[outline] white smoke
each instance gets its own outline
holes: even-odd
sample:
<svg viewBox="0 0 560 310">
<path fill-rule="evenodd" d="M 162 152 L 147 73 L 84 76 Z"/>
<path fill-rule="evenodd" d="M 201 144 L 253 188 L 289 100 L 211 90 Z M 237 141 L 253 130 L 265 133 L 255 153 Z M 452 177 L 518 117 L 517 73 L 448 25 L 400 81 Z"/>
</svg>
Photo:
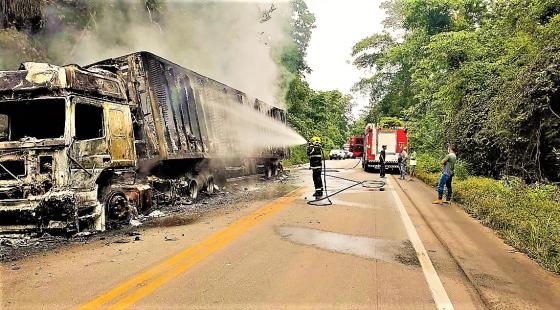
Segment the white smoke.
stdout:
<svg viewBox="0 0 560 310">
<path fill-rule="evenodd" d="M 275 106 L 284 107 L 279 86 L 279 72 L 274 53 L 282 48 L 289 38 L 287 29 L 291 16 L 290 6 L 286 3 L 277 3 L 257 2 L 249 3 L 214 1 L 168 1 L 162 12 L 160 21 L 156 22 L 148 18 L 144 6 L 135 1 L 126 2 L 125 10 L 121 4 L 117 9 L 117 1 L 105 1 L 100 14 L 90 17 L 89 30 L 82 32 L 70 44 L 66 38 L 54 39 L 49 49 L 57 51 L 65 63 L 85 64 L 142 50 L 151 52 L 192 70 L 245 92 Z M 263 22 L 262 13 L 270 10 L 273 4 L 275 9 L 270 13 L 270 19 Z"/>
</svg>

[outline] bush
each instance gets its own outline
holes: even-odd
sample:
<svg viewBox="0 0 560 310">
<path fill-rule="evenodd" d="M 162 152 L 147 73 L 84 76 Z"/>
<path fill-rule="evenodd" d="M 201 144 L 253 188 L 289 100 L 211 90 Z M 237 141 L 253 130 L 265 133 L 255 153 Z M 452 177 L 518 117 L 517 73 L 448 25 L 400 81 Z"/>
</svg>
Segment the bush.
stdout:
<svg viewBox="0 0 560 310">
<path fill-rule="evenodd" d="M 533 258 L 544 267 L 556 273 L 560 273 L 560 190 L 558 186 L 543 184 L 526 185 L 520 178 L 505 178 L 501 180 L 463 175 L 466 171 L 459 170 L 462 165 L 458 165 L 456 169 L 457 178 L 453 180 L 454 192 L 454 198 L 466 211 L 485 225 L 495 229 L 500 236 L 509 244 Z M 417 176 L 428 184 L 436 185 L 441 173 L 433 171 L 434 159 L 427 156 L 419 156 Z M 421 167 L 421 158 L 424 158 L 424 163 Z"/>
<path fill-rule="evenodd" d="M 290 154 L 288 158 L 284 160 L 283 161 L 283 165 L 286 167 L 306 163 L 308 162 L 308 158 L 306 152 L 306 145 L 301 145 L 297 146 L 294 146 L 289 148 Z"/>
</svg>

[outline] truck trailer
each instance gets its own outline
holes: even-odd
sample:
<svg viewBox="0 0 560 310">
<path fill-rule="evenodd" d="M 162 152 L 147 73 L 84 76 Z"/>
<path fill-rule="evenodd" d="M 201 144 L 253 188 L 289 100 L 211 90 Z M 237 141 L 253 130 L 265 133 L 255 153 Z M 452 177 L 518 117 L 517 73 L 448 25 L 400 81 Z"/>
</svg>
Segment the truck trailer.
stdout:
<svg viewBox="0 0 560 310">
<path fill-rule="evenodd" d="M 387 169 L 398 169 L 398 155 L 408 142 L 407 135 L 407 129 L 402 127 L 379 127 L 374 124 L 368 124 L 365 129 L 364 142 L 364 148 L 362 160 L 362 166 L 365 171 L 375 170 L 380 168 L 379 156 L 384 144 L 386 147 L 386 156 L 385 165 Z"/>
<path fill-rule="evenodd" d="M 286 117 L 282 109 L 269 105 L 240 91 L 147 52 L 138 52 L 129 55 L 105 60 L 83 67 L 75 65 L 58 66 L 41 63 L 24 63 L 17 71 L 0 71 L 0 233 L 13 233 L 54 231 L 69 234 L 86 230 L 104 230 L 113 224 L 126 222 L 136 214 L 149 211 L 161 202 L 169 203 L 182 196 L 195 200 L 200 190 L 211 192 L 229 179 L 262 173 L 269 177 L 277 173 L 286 154 L 286 148 L 267 145 L 265 141 L 273 141 L 274 133 L 268 131 L 267 121 L 285 125 Z M 259 137 L 259 143 L 250 140 L 252 134 Z"/>
</svg>

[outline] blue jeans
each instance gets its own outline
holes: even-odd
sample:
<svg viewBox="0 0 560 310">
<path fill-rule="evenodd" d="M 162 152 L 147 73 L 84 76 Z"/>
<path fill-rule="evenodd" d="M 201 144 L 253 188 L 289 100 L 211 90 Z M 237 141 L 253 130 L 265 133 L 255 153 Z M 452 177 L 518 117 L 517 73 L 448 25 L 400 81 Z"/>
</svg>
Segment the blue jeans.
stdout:
<svg viewBox="0 0 560 310">
<path fill-rule="evenodd" d="M 400 176 L 402 180 L 403 179 L 404 179 L 406 175 L 406 163 L 401 163 L 403 162 L 399 163 Z"/>
<path fill-rule="evenodd" d="M 439 182 L 438 189 L 438 199 L 442 199 L 444 190 L 444 187 L 447 187 L 447 195 L 446 197 L 447 201 L 451 201 L 452 191 L 452 178 L 454 177 L 446 174 L 442 174 Z"/>
</svg>

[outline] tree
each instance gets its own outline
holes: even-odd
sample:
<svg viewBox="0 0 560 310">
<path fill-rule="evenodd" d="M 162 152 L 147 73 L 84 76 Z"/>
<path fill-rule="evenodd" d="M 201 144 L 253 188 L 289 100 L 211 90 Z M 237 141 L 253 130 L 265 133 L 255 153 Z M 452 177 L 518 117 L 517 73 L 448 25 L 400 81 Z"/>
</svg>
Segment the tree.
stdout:
<svg viewBox="0 0 560 310">
<path fill-rule="evenodd" d="M 45 0 L 20 0 L 16 1 L 12 0 L 0 0 L 0 29 L 14 27 L 19 30 L 29 30 L 32 32 L 36 32 L 42 27 L 42 21 L 46 3 Z"/>
<path fill-rule="evenodd" d="M 544 180 L 559 181 L 560 159 L 558 155 L 560 147 L 559 114 L 559 82 L 558 77 L 560 25 L 560 1 L 530 0 L 496 1 L 470 0 L 391 0 L 383 3 L 388 15 L 384 32 L 369 37 L 357 43 L 353 51 L 356 66 L 375 70 L 372 76 L 357 83 L 356 88 L 369 93 L 372 105 L 365 117 L 369 121 L 377 121 L 383 116 L 399 116 L 406 119 L 412 144 L 421 151 L 436 152 L 449 143 L 455 144 L 459 155 L 466 160 L 473 173 L 497 177 L 508 174 L 520 175 L 529 181 Z"/>
</svg>

